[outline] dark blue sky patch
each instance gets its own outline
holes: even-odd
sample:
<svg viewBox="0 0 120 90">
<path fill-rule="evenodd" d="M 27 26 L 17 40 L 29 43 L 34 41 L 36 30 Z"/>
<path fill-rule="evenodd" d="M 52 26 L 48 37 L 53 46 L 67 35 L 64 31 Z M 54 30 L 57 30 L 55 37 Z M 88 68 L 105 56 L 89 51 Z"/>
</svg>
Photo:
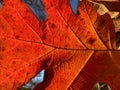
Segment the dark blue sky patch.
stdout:
<svg viewBox="0 0 120 90">
<path fill-rule="evenodd" d="M 38 18 L 39 20 L 44 21 L 47 19 L 47 15 L 45 11 L 44 6 L 42 2 L 42 0 L 24 0 L 24 1 L 30 8 L 33 12 Z"/>
<path fill-rule="evenodd" d="M 44 21 L 47 19 L 47 15 L 45 11 L 44 6 L 42 2 L 42 0 L 24 0 L 24 1 L 30 8 L 33 12 L 38 18 L 39 20 Z M 70 4 L 74 14 L 78 14 L 77 10 L 78 8 L 79 0 L 70 0 Z"/>
<path fill-rule="evenodd" d="M 74 14 L 78 14 L 78 11 L 77 13 L 78 9 L 79 0 L 70 0 L 71 7 L 74 13 Z"/>
</svg>

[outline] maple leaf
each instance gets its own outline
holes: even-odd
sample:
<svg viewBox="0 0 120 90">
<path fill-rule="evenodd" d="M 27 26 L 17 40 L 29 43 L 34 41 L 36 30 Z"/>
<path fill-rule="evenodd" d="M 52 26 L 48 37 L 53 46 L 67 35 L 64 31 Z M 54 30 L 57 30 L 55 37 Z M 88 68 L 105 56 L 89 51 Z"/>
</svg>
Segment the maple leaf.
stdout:
<svg viewBox="0 0 120 90">
<path fill-rule="evenodd" d="M 109 15 L 107 14 L 101 16 L 97 14 L 93 7 L 91 3 L 85 0 L 82 1 L 79 6 L 78 9 L 79 14 L 77 15 L 74 14 L 71 9 L 69 0 L 43 0 L 46 12 L 47 12 L 48 18 L 46 21 L 42 22 L 38 20 L 25 3 L 20 0 L 4 0 L 4 4 L 0 13 L 0 80 L 1 78 L 0 85 L 0 90 L 17 90 L 21 86 L 26 83 L 40 71 L 44 68 L 46 70 L 44 82 L 39 85 L 34 89 L 38 90 L 42 89 L 51 90 L 91 90 L 95 83 L 101 81 L 109 84 L 112 89 L 117 90 L 120 86 L 118 85 L 120 82 L 120 60 L 119 62 L 120 55 L 120 51 L 116 49 L 114 25 Z"/>
</svg>

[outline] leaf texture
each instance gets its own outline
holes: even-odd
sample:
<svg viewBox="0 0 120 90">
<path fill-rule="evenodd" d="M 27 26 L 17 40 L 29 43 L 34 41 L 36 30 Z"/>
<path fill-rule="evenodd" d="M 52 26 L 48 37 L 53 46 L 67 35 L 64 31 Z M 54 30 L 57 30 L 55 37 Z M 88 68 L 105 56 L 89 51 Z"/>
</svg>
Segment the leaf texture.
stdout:
<svg viewBox="0 0 120 90">
<path fill-rule="evenodd" d="M 40 71 L 44 68 L 46 70 L 44 82 L 37 86 L 34 90 L 91 90 L 93 86 L 96 82 L 102 81 L 110 85 L 111 89 L 118 90 L 120 81 L 120 60 L 119 62 L 120 55 L 120 51 L 116 49 L 115 34 L 114 26 L 110 16 L 106 14 L 102 16 L 98 15 L 94 9 L 92 4 L 88 1 L 84 0 L 79 4 L 78 10 L 79 14 L 75 15 L 72 11 L 69 0 L 43 0 L 44 6 L 47 13 L 48 19 L 43 22 L 39 21 L 26 4 L 20 0 L 4 0 L 4 4 L 0 12 L 0 80 L 1 78 L 0 85 L 0 90 L 18 90 L 20 86 L 26 83 Z"/>
</svg>

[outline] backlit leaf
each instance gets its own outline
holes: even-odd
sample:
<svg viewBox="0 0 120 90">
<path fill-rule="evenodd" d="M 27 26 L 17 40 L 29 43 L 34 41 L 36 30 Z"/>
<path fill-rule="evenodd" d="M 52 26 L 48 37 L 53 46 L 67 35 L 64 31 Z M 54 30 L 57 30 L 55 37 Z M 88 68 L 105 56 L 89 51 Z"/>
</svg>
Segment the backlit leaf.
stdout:
<svg viewBox="0 0 120 90">
<path fill-rule="evenodd" d="M 0 81 L 0 90 L 18 90 L 21 86 L 25 84 L 44 68 L 46 71 L 44 81 L 35 88 L 35 90 L 92 90 L 93 85 L 99 82 L 104 82 L 110 86 L 114 90 L 118 90 L 120 81 L 120 51 L 116 49 L 115 34 L 114 26 L 112 21 L 109 15 L 107 14 L 101 16 L 97 14 L 91 3 L 85 0 L 84 0 L 79 4 L 78 11 L 79 12 L 76 16 L 72 11 L 69 0 L 42 0 L 48 17 L 46 21 L 42 22 L 38 19 L 25 2 L 18 0 L 4 0 L 2 8 L 0 12 Z"/>
</svg>

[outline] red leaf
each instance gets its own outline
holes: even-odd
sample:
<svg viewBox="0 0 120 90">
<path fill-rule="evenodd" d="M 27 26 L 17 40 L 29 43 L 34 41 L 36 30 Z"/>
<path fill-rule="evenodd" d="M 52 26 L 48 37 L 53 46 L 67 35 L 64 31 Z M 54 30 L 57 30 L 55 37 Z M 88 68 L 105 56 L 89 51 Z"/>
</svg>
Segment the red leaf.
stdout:
<svg viewBox="0 0 120 90">
<path fill-rule="evenodd" d="M 92 5 L 92 4 L 85 0 L 81 2 L 78 9 L 79 15 L 74 15 L 71 9 L 69 0 L 64 0 L 66 1 L 61 0 L 55 1 L 57 0 L 43 0 L 48 17 L 48 19 L 44 22 L 39 21 L 27 6 L 25 3 L 20 0 L 4 0 L 4 5 L 0 13 L 0 80 L 1 78 L 0 85 L 0 90 L 17 90 L 21 86 L 26 83 L 40 71 L 40 70 L 45 69 L 47 73 L 44 82 L 37 86 L 36 90 L 44 89 L 49 90 L 65 90 L 69 89 L 82 90 L 91 90 L 95 83 L 101 81 L 105 82 L 110 85 L 111 89 L 117 90 L 119 87 L 118 83 L 120 83 L 120 69 L 119 67 L 120 63 L 118 59 L 120 58 L 120 51 L 116 50 L 115 35 L 114 27 L 113 23 L 108 14 L 101 16 L 97 14 Z"/>
</svg>

